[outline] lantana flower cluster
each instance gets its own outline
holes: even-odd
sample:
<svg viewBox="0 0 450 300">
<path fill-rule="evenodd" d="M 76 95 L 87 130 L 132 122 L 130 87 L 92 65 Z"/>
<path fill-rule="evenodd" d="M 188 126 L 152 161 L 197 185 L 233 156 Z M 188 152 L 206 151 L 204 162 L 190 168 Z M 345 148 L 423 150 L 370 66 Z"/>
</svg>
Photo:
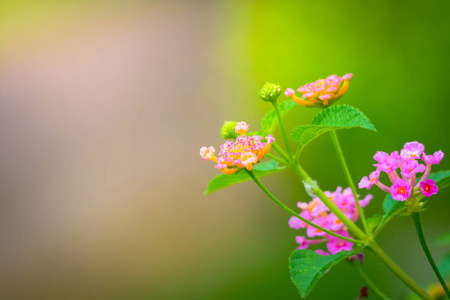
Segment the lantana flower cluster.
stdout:
<svg viewBox="0 0 450 300">
<path fill-rule="evenodd" d="M 306 228 L 306 236 L 297 236 L 296 241 L 299 245 L 298 249 L 303 249 L 307 248 L 311 245 L 322 243 L 326 243 L 326 247 L 329 252 L 320 249 L 316 250 L 317 253 L 323 255 L 335 254 L 341 251 L 352 251 L 353 243 L 338 238 L 320 230 L 308 224 L 296 217 L 290 217 L 289 224 L 290 227 L 296 229 Z M 323 228 L 343 236 L 351 238 L 345 225 L 337 217 L 333 212 L 332 214 L 324 203 L 317 196 L 308 203 L 299 202 L 297 206 L 302 210 L 299 215 L 304 218 Z M 335 192 L 324 191 L 325 195 L 354 223 L 359 219 L 359 215 L 354 197 L 350 188 L 343 190 L 339 186 Z M 370 194 L 360 201 L 361 207 L 367 206 L 372 198 Z"/>
<path fill-rule="evenodd" d="M 325 79 L 319 79 L 314 82 L 305 84 L 305 85 L 298 88 L 297 91 L 303 94 L 301 98 L 295 95 L 295 91 L 293 89 L 289 88 L 285 90 L 285 95 L 300 105 L 312 107 L 327 107 L 339 99 L 346 91 L 348 89 L 349 81 L 352 78 L 353 74 L 349 73 L 341 77 L 334 74 L 329 76 Z"/>
<path fill-rule="evenodd" d="M 238 122 L 235 128 L 235 132 L 240 135 L 236 139 L 235 141 L 227 141 L 220 146 L 219 158 L 215 156 L 216 149 L 212 146 L 208 147 L 202 147 L 200 150 L 200 155 L 203 160 L 211 160 L 216 163 L 215 168 L 220 169 L 223 173 L 231 175 L 244 168 L 250 171 L 253 165 L 260 161 L 270 149 L 272 144 L 275 140 L 272 135 L 265 136 L 265 143 L 262 137 L 257 135 L 250 136 L 246 136 L 246 134 L 249 129 L 249 125 L 244 122 Z"/>
<path fill-rule="evenodd" d="M 428 197 L 438 192 L 438 188 L 434 180 L 428 178 L 433 164 L 439 164 L 445 154 L 440 150 L 431 155 L 426 155 L 424 151 L 425 149 L 424 145 L 416 141 L 405 144 L 403 149 L 399 152 L 395 151 L 390 154 L 379 151 L 373 157 L 378 163 L 374 165 L 377 169 L 369 175 L 362 178 L 359 184 L 359 188 L 365 188 L 370 189 L 373 184 L 377 185 L 382 190 L 391 194 L 394 200 L 403 201 L 411 197 L 421 194 Z M 392 184 L 390 187 L 380 182 L 379 179 L 381 172 L 386 172 Z M 418 173 L 423 173 L 419 180 Z M 426 164 L 421 164 L 420 159 Z"/>
</svg>

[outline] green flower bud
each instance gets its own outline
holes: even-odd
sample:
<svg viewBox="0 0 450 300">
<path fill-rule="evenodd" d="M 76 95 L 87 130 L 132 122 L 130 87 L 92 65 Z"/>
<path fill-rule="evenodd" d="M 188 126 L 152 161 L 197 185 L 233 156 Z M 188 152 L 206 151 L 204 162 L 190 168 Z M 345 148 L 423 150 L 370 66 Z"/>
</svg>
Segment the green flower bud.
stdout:
<svg viewBox="0 0 450 300">
<path fill-rule="evenodd" d="M 236 121 L 225 121 L 221 129 L 221 137 L 225 139 L 234 139 L 239 135 L 235 132 L 235 128 L 238 122 Z"/>
<path fill-rule="evenodd" d="M 268 82 L 262 87 L 262 88 L 259 93 L 259 95 L 262 99 L 262 100 L 270 102 L 275 102 L 280 94 L 281 93 L 281 89 L 280 85 L 274 83 Z"/>
</svg>

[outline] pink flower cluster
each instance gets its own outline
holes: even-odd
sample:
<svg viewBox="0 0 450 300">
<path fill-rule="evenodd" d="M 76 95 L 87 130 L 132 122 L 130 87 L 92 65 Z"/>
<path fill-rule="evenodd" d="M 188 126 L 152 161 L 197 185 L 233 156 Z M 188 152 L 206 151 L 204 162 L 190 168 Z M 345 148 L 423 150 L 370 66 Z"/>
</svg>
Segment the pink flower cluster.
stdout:
<svg viewBox="0 0 450 300">
<path fill-rule="evenodd" d="M 440 150 L 431 155 L 426 155 L 424 152 L 425 146 L 416 141 L 405 144 L 401 152 L 395 151 L 390 154 L 379 151 L 373 156 L 377 163 L 373 165 L 378 168 L 368 176 L 363 177 L 358 185 L 360 189 L 365 188 L 370 189 L 373 184 L 377 185 L 381 189 L 386 192 L 391 193 L 393 200 L 404 201 L 412 196 L 415 196 L 421 193 L 427 197 L 437 193 L 438 189 L 434 180 L 428 178 L 433 164 L 439 164 L 445 154 Z M 390 188 L 379 181 L 380 172 L 386 172 L 392 184 Z M 423 172 L 423 174 L 417 183 L 417 174 Z M 420 158 L 426 165 L 419 163 Z M 400 171 L 401 179 L 397 171 Z"/>
<path fill-rule="evenodd" d="M 329 253 L 319 249 L 315 251 L 322 255 L 336 254 L 341 251 L 352 251 L 353 243 L 343 240 L 328 234 L 304 222 L 296 217 L 291 217 L 289 221 L 289 226 L 295 229 L 306 228 L 306 236 L 297 236 L 296 240 L 299 245 L 298 249 L 304 249 L 309 247 L 307 246 L 325 242 Z M 349 234 L 344 224 L 337 218 L 335 214 L 330 212 L 329 210 L 317 196 L 308 203 L 299 202 L 298 207 L 302 209 L 300 216 L 323 228 L 334 232 L 345 237 L 349 237 Z M 359 215 L 354 197 L 350 188 L 343 190 L 339 186 L 335 192 L 324 191 L 325 195 L 353 222 L 358 221 Z M 364 207 L 369 204 L 370 200 L 372 199 L 372 195 L 367 195 L 364 199 L 360 201 L 361 206 Z M 317 239 L 307 239 L 309 238 L 319 238 Z"/>
<path fill-rule="evenodd" d="M 203 160 L 211 160 L 216 163 L 215 168 L 219 169 L 226 174 L 233 174 L 242 169 L 252 170 L 252 165 L 260 161 L 270 149 L 272 144 L 275 140 L 271 134 L 265 137 L 266 142 L 262 142 L 262 137 L 257 135 L 249 136 L 244 136 L 249 129 L 249 125 L 244 122 L 238 122 L 235 128 L 235 132 L 241 135 L 234 141 L 227 141 L 220 146 L 221 150 L 219 153 L 220 157 L 215 157 L 215 148 L 211 146 L 209 147 L 203 147 L 199 150 Z"/>
<path fill-rule="evenodd" d="M 290 88 L 286 89 L 285 95 L 301 105 L 308 106 L 322 107 L 326 107 L 330 105 L 334 102 L 344 94 L 348 88 L 349 82 L 353 75 L 349 73 L 341 77 L 334 74 L 329 76 L 325 79 L 319 79 L 314 82 L 305 84 L 305 85 L 298 88 L 297 91 L 303 94 L 301 98 L 297 97 L 294 90 Z"/>
</svg>

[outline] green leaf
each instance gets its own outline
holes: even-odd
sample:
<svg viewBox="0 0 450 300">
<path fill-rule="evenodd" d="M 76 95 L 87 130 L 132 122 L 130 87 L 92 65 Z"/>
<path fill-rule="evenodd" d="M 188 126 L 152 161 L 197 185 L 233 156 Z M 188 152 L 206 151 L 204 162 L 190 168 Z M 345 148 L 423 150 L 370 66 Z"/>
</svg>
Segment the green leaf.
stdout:
<svg viewBox="0 0 450 300">
<path fill-rule="evenodd" d="M 278 122 L 276 113 L 274 109 L 272 109 L 263 117 L 261 127 L 261 131 L 259 131 L 259 135 L 260 135 L 264 137 L 268 135 L 273 133 L 278 125 Z M 294 107 L 298 106 L 298 104 L 292 100 L 289 100 L 278 104 L 280 114 L 282 118 L 290 112 Z"/>
<path fill-rule="evenodd" d="M 405 206 L 405 202 L 403 201 L 398 201 L 393 199 L 391 194 L 387 194 L 383 202 L 383 209 L 385 213 L 382 218 L 384 222 L 388 217 L 389 217 L 394 214 L 397 210 L 399 210 Z"/>
<path fill-rule="evenodd" d="M 449 275 L 450 273 L 450 253 L 446 253 L 448 254 L 442 259 L 440 261 L 438 265 L 438 268 L 442 276 L 445 277 Z"/>
<path fill-rule="evenodd" d="M 208 194 L 223 188 L 242 182 L 247 181 L 252 179 L 245 171 L 239 171 L 238 173 L 230 175 L 222 174 L 215 177 L 208 183 L 207 189 L 203 194 Z M 280 172 L 287 169 L 284 167 L 278 167 L 278 162 L 273 160 L 269 160 L 269 161 L 255 165 L 253 168 L 254 173 L 256 177 L 262 177 L 271 174 Z"/>
<path fill-rule="evenodd" d="M 299 145 L 301 150 L 310 142 L 319 136 L 324 133 L 336 129 L 328 126 L 306 125 L 301 125 L 296 127 L 291 131 L 290 135 L 293 140 Z"/>
<path fill-rule="evenodd" d="M 373 231 L 379 224 L 381 220 L 381 216 L 380 214 L 376 214 L 367 219 L 367 223 L 369 231 L 369 232 L 373 232 Z"/>
<path fill-rule="evenodd" d="M 329 131 L 339 129 L 362 128 L 374 131 L 376 131 L 376 129 L 367 117 L 359 110 L 349 105 L 339 105 L 330 107 L 322 111 L 314 117 L 311 125 L 301 125 L 296 127 L 290 134 L 293 140 L 302 148 L 306 146 L 310 142 L 322 134 Z"/>
<path fill-rule="evenodd" d="M 304 249 L 300 250 L 294 250 L 289 259 L 290 264 L 291 278 L 293 282 L 297 287 L 302 298 L 306 297 L 311 291 L 320 278 L 330 269 L 341 261 L 361 251 L 365 247 L 361 247 L 353 251 L 344 251 L 337 253 L 339 254 L 324 256 L 319 254 L 311 250 Z"/>
<path fill-rule="evenodd" d="M 376 131 L 375 127 L 373 125 L 370 121 L 361 111 L 356 108 L 349 105 L 344 104 L 344 105 L 333 106 L 326 109 L 322 111 L 313 118 L 312 124 L 315 125 L 333 126 L 341 128 L 348 128 L 359 127 L 371 130 Z"/>
<path fill-rule="evenodd" d="M 441 235 L 434 240 L 434 244 L 437 245 L 449 245 L 450 243 L 450 233 L 446 233 L 442 235 Z"/>
</svg>

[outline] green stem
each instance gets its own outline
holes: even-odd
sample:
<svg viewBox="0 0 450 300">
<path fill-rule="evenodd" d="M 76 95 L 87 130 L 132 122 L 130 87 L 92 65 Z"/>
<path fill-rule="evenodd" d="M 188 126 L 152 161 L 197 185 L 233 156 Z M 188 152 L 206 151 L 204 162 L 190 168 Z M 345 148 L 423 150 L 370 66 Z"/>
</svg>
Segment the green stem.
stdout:
<svg viewBox="0 0 450 300">
<path fill-rule="evenodd" d="M 287 162 L 291 161 L 289 157 L 286 153 L 278 144 L 274 143 L 273 143 L 271 147 L 279 153 L 286 161 Z"/>
<path fill-rule="evenodd" d="M 298 218 L 309 225 L 338 238 L 352 243 L 365 243 L 362 241 L 348 238 L 344 236 L 340 235 L 321 227 L 310 221 L 302 217 L 298 214 L 285 205 L 280 201 L 272 194 L 266 188 L 254 174 L 253 171 L 249 171 L 245 168 L 246 171 L 249 175 L 266 195 L 279 206 L 287 212 L 293 216 Z"/>
<path fill-rule="evenodd" d="M 411 216 L 414 222 L 419 240 L 423 249 L 432 268 L 435 274 L 439 280 L 448 297 L 450 298 L 450 292 L 443 277 L 442 276 L 439 271 L 430 252 L 426 242 L 422 226 L 421 217 L 419 212 L 412 212 Z"/>
<path fill-rule="evenodd" d="M 390 220 L 394 217 L 399 216 L 399 215 L 402 211 L 406 209 L 405 207 L 401 207 L 396 210 L 387 218 L 381 221 L 381 222 L 377 227 L 373 233 L 373 236 L 376 237 L 379 233 Z"/>
<path fill-rule="evenodd" d="M 270 153 L 266 153 L 266 155 L 264 155 L 280 163 L 287 165 L 287 162 L 283 159 L 277 156 Z"/>
<path fill-rule="evenodd" d="M 357 238 L 362 240 L 366 240 L 367 236 L 346 216 L 324 193 L 318 186 L 313 186 L 311 188 L 315 195 L 329 208 L 331 212 L 335 214 L 337 218 L 343 222 L 346 226 Z M 307 183 L 312 181 L 311 177 L 310 177 L 297 162 L 293 167 L 294 170 L 297 174 L 303 181 Z"/>
<path fill-rule="evenodd" d="M 350 239 L 325 229 L 303 218 L 298 214 L 286 206 L 267 190 L 263 184 L 259 180 L 252 171 L 245 170 L 249 175 L 267 196 L 279 206 L 292 215 L 300 219 L 304 222 L 318 229 L 336 237 L 353 243 L 367 243 L 368 247 L 372 250 L 374 254 L 378 256 L 393 273 L 413 291 L 423 299 L 430 300 L 434 300 L 423 290 L 399 267 L 391 259 L 373 240 L 365 241 Z M 316 188 L 314 192 L 316 193 L 325 205 L 330 203 L 333 205 L 329 207 L 330 211 L 337 210 L 336 216 L 338 216 L 339 212 L 346 218 L 343 214 L 323 193 L 319 188 Z M 346 226 L 351 230 L 355 230 L 353 233 L 359 238 L 366 240 L 367 236 L 355 225 L 351 221 L 347 219 L 350 223 Z M 304 170 L 297 164 L 295 169 L 299 172 L 303 172 L 301 177 L 309 178 Z"/>
<path fill-rule="evenodd" d="M 389 298 L 385 295 L 383 293 L 370 279 L 364 272 L 361 267 L 358 263 L 350 260 L 349 262 L 352 267 L 354 268 L 355 272 L 359 275 L 361 279 L 369 288 L 372 291 L 376 294 L 382 299 L 385 300 L 389 300 Z"/>
<path fill-rule="evenodd" d="M 273 101 L 274 110 L 275 110 L 277 116 L 280 129 L 285 145 L 287 151 L 289 156 L 289 161 L 292 161 L 292 153 L 289 146 L 288 141 L 284 127 L 281 115 L 279 109 L 277 101 Z"/>
<path fill-rule="evenodd" d="M 375 255 L 377 255 L 382 262 L 403 282 L 414 292 L 423 299 L 430 300 L 434 299 L 429 295 L 416 283 L 399 267 L 395 263 L 374 241 L 371 241 L 368 246 L 372 251 Z"/>
<path fill-rule="evenodd" d="M 294 156 L 294 161 L 297 161 L 301 153 L 302 149 L 302 148 L 303 147 L 299 146 Z"/>
<path fill-rule="evenodd" d="M 330 132 L 332 140 L 340 162 L 344 172 L 347 182 L 352 190 L 353 194 L 361 220 L 364 229 L 367 235 L 370 235 L 371 233 L 369 230 L 365 216 L 359 201 L 356 188 L 351 176 L 349 169 L 344 156 L 335 130 L 334 130 Z"/>
</svg>

